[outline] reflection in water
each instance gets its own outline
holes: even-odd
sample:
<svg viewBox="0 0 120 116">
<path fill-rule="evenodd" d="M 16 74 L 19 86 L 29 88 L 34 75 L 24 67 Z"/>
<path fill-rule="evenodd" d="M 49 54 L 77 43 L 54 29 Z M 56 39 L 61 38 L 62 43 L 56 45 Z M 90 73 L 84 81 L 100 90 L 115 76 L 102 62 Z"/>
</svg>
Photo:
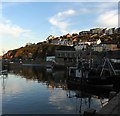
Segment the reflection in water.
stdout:
<svg viewBox="0 0 120 116">
<path fill-rule="evenodd" d="M 48 88 L 63 88 L 65 89 L 66 87 L 66 83 L 65 85 L 66 81 L 65 76 L 66 78 L 66 76 L 64 71 L 52 72 L 51 73 L 46 70 L 45 68 L 35 67 L 22 67 L 21 69 L 17 68 L 11 71 L 11 73 L 21 76 L 26 79 L 29 80 L 33 80 L 38 82 L 39 83 L 44 83 L 46 84 Z"/>
<path fill-rule="evenodd" d="M 103 106 L 103 102 L 107 102 L 105 101 L 109 99 L 104 99 L 104 96 L 101 97 L 91 93 L 83 91 L 73 90 L 68 86 L 67 79 L 66 71 L 64 71 L 50 72 L 44 68 L 36 67 L 30 67 L 24 66 L 24 67 L 13 69 L 11 69 L 9 73 L 7 78 L 3 78 L 2 77 L 1 82 L 3 82 L 3 113 L 13 113 L 11 114 L 17 113 L 22 114 L 20 113 L 45 114 L 73 114 L 83 114 L 84 110 L 88 108 L 93 108 L 97 110 L 98 110 Z"/>
<path fill-rule="evenodd" d="M 3 95 L 5 93 L 6 83 L 6 81 L 8 77 L 8 75 L 1 75 L 1 82 Z"/>
<path fill-rule="evenodd" d="M 93 95 L 86 93 L 83 91 L 72 91 L 72 93 L 69 89 L 68 95 L 67 93 L 68 98 L 75 98 L 76 100 L 76 104 L 77 102 L 76 107 L 77 112 L 78 112 L 82 115 L 83 114 L 85 109 L 91 108 L 96 109 L 96 107 L 101 106 L 102 107 L 106 104 L 104 103 L 108 103 L 108 99 L 106 99 L 100 96 Z"/>
</svg>

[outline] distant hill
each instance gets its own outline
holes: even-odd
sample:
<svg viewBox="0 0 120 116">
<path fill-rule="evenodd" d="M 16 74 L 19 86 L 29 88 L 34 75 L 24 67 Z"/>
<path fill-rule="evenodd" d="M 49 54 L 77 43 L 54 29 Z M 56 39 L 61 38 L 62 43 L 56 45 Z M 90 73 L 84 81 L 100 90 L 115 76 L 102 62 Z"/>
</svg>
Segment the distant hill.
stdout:
<svg viewBox="0 0 120 116">
<path fill-rule="evenodd" d="M 59 49 L 67 46 L 59 45 L 53 45 L 46 43 L 42 43 L 40 44 L 36 44 L 26 45 L 25 47 L 17 48 L 19 49 L 10 50 L 5 54 L 3 56 L 4 59 L 13 59 L 15 60 L 20 59 L 24 60 L 29 59 L 34 59 L 32 60 L 40 59 L 44 60 L 45 58 L 45 56 L 54 55 L 55 55 L 55 50 L 58 49 Z"/>
<path fill-rule="evenodd" d="M 120 30 L 120 28 L 116 29 L 119 31 L 114 30 L 113 28 L 109 29 L 106 31 L 103 30 L 105 29 L 95 28 L 97 29 L 92 29 L 89 31 L 83 31 L 78 34 L 77 33 L 73 33 L 71 36 L 69 33 L 65 35 L 59 37 L 55 37 L 51 35 L 45 40 L 47 41 L 40 42 L 36 44 L 28 43 L 27 42 L 26 46 L 17 49 L 11 50 L 10 50 L 5 54 L 3 56 L 4 59 L 10 59 L 19 60 L 17 59 L 26 60 L 30 59 L 33 60 L 40 59 L 44 60 L 45 58 L 45 56 L 51 55 L 55 55 L 55 51 L 56 49 L 60 49 L 64 50 L 64 48 L 66 49 L 66 47 L 63 47 L 63 46 L 68 46 L 67 50 L 68 49 L 72 49 L 71 45 L 72 46 L 78 44 L 80 42 L 87 42 L 98 41 L 96 40 L 100 39 L 102 43 L 113 43 L 115 44 L 120 43 L 120 33 L 118 33 Z M 60 48 L 61 46 L 62 46 L 62 48 Z"/>
</svg>

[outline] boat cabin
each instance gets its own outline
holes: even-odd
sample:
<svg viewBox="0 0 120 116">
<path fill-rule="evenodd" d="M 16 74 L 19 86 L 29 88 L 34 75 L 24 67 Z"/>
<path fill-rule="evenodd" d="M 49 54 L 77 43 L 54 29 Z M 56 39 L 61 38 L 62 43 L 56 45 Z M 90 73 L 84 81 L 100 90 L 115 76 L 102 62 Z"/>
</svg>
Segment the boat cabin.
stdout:
<svg viewBox="0 0 120 116">
<path fill-rule="evenodd" d="M 72 77 L 81 78 L 82 76 L 82 72 L 80 68 L 74 67 L 69 67 L 69 76 Z"/>
</svg>

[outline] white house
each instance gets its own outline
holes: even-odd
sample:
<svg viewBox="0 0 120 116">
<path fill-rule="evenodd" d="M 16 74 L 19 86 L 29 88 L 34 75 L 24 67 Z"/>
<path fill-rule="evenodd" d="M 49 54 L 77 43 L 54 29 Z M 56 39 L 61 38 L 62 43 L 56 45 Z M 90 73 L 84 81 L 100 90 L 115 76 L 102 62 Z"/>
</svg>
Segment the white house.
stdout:
<svg viewBox="0 0 120 116">
<path fill-rule="evenodd" d="M 75 46 L 75 50 L 85 50 L 87 48 L 88 44 L 89 43 L 81 42 L 79 44 Z"/>
</svg>

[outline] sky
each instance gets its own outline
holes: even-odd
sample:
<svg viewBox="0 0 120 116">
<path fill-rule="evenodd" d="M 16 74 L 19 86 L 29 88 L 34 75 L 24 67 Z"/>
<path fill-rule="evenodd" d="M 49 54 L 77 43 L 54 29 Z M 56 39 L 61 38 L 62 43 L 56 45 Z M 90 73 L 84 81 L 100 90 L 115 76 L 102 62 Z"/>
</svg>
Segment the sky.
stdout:
<svg viewBox="0 0 120 116">
<path fill-rule="evenodd" d="M 67 0 L 63 2 L 60 0 L 56 2 L 54 1 L 56 0 L 50 1 L 46 0 L 42 1 L 36 0 L 26 0 L 22 1 L 18 0 L 3 0 L 0 4 L 0 55 L 2 55 L 4 51 L 5 53 L 9 50 L 15 49 L 26 45 L 26 43 L 36 43 L 40 42 L 45 41 L 48 36 L 51 35 L 55 36 L 55 37 L 63 35 L 68 33 L 72 34 L 73 33 L 78 33 L 81 31 L 85 30 L 89 30 L 92 28 L 105 28 L 118 27 L 118 1 L 114 0 L 114 2 L 111 0 L 103 0 L 99 1 L 94 0 L 85 2 L 76 0 L 75 2 L 72 2 L 72 0 Z"/>
</svg>

